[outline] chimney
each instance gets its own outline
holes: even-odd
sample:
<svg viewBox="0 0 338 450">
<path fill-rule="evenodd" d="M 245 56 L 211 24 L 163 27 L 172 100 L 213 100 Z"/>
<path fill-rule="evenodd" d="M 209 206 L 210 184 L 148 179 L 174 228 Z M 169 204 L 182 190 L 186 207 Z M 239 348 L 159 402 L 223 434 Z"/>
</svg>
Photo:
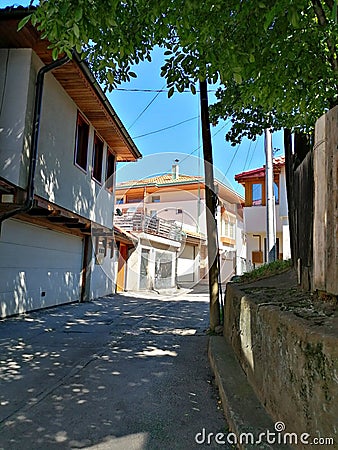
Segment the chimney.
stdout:
<svg viewBox="0 0 338 450">
<path fill-rule="evenodd" d="M 175 160 L 175 164 L 172 165 L 172 179 L 174 180 L 178 180 L 179 176 L 179 169 L 178 160 Z"/>
</svg>

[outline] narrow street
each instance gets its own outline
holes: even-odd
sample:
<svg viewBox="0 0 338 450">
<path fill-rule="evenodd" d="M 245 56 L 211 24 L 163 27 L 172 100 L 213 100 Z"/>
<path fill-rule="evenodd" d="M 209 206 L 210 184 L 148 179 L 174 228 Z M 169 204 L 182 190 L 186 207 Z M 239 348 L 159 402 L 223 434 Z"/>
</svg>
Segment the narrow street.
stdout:
<svg viewBox="0 0 338 450">
<path fill-rule="evenodd" d="M 222 445 L 195 442 L 195 436 L 203 430 L 214 433 L 226 433 L 226 423 L 218 402 L 218 398 L 207 356 L 208 297 L 200 288 L 199 293 L 184 293 L 178 296 L 143 295 L 143 298 L 125 294 L 102 298 L 89 303 L 62 306 L 0 321 L 1 372 L 0 448 L 5 450 L 38 449 L 117 449 L 126 450 L 227 448 Z"/>
</svg>

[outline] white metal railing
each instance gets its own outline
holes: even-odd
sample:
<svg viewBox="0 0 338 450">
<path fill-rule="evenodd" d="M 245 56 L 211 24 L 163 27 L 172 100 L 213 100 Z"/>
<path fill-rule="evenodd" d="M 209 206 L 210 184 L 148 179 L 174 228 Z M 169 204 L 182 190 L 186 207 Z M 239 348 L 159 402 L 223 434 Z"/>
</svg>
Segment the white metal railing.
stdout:
<svg viewBox="0 0 338 450">
<path fill-rule="evenodd" d="M 184 233 L 182 232 L 181 228 L 174 223 L 155 216 L 150 216 L 142 212 L 136 210 L 136 211 L 124 211 L 121 216 L 117 215 L 114 216 L 114 224 L 129 232 L 142 232 L 168 238 L 177 241 L 182 241 Z"/>
</svg>

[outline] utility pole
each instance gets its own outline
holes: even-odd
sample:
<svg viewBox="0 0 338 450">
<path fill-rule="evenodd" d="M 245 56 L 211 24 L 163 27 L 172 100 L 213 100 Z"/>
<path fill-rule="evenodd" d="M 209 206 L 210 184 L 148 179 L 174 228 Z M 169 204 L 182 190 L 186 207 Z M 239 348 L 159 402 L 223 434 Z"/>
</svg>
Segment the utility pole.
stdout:
<svg viewBox="0 0 338 450">
<path fill-rule="evenodd" d="M 207 238 L 208 246 L 208 266 L 210 305 L 210 329 L 213 330 L 220 324 L 220 309 L 218 279 L 218 266 L 217 257 L 218 253 L 217 238 L 217 229 L 215 216 L 216 210 L 213 167 L 212 144 L 211 139 L 208 104 L 207 81 L 200 81 L 200 93 L 201 115 L 203 150 L 204 161 L 205 181 L 206 211 Z"/>
<path fill-rule="evenodd" d="M 266 232 L 267 238 L 267 262 L 271 262 L 276 260 L 276 248 L 275 215 L 275 208 L 274 185 L 273 187 L 274 179 L 273 167 L 272 146 L 272 138 L 270 129 L 265 129 L 265 144 L 266 166 L 266 206 L 267 228 Z"/>
</svg>

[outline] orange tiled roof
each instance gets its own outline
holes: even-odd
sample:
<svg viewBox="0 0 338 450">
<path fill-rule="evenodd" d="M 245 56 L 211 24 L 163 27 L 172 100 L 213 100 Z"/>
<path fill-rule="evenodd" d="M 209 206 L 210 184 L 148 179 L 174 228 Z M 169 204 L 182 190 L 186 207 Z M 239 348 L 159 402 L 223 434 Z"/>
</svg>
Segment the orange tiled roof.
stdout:
<svg viewBox="0 0 338 450">
<path fill-rule="evenodd" d="M 130 180 L 125 182 L 121 182 L 117 184 L 117 188 L 120 188 L 128 186 L 133 186 L 156 185 L 179 184 L 190 183 L 203 182 L 203 177 L 198 176 L 180 175 L 174 180 L 172 173 L 168 173 L 154 177 L 146 178 L 139 180 Z"/>
<path fill-rule="evenodd" d="M 236 175 L 235 176 L 235 180 L 239 182 L 252 178 L 257 178 L 266 176 L 265 175 L 265 164 L 264 166 L 259 168 L 243 172 Z M 285 164 L 285 157 L 283 156 L 281 157 L 273 158 L 273 163 L 274 173 L 279 173 L 281 169 Z"/>
</svg>

